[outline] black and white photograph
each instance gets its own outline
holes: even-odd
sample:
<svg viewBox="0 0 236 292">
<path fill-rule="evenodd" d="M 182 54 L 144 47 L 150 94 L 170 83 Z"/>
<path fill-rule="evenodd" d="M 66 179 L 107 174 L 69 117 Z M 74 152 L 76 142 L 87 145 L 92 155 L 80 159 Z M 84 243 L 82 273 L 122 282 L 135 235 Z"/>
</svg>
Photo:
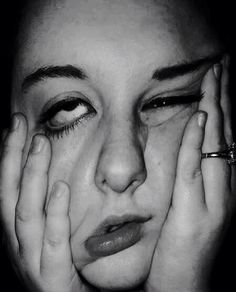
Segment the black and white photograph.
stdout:
<svg viewBox="0 0 236 292">
<path fill-rule="evenodd" d="M 0 292 L 223 292 L 236 291 L 235 273 L 236 253 L 236 119 L 236 55 L 235 36 L 236 21 L 234 1 L 192 0 L 18 0 L 1 3 L 1 65 L 0 146 Z"/>
</svg>

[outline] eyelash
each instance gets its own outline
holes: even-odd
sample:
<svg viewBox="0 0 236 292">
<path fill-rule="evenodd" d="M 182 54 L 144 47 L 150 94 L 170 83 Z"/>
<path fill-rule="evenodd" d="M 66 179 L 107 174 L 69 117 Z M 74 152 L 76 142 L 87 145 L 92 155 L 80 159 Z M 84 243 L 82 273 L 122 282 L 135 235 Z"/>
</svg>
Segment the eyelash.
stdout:
<svg viewBox="0 0 236 292">
<path fill-rule="evenodd" d="M 188 95 L 178 96 L 160 97 L 152 99 L 149 100 L 149 101 L 142 105 L 142 111 L 145 110 L 145 111 L 160 108 L 176 106 L 186 104 L 190 104 L 195 102 L 199 102 L 204 96 L 204 93 L 200 92 L 197 92 L 199 93 Z"/>
<path fill-rule="evenodd" d="M 39 120 L 38 124 L 43 126 L 44 133 L 47 137 L 51 137 L 52 139 L 57 138 L 57 139 L 61 138 L 65 135 L 69 135 L 70 131 L 75 129 L 75 127 L 83 123 L 81 122 L 96 114 L 96 109 L 95 111 L 94 107 L 84 100 L 80 98 L 76 97 L 69 97 L 66 99 L 62 100 L 55 104 L 48 110 L 42 114 Z M 60 128 L 55 128 L 53 129 L 48 126 L 47 127 L 47 122 L 49 122 L 51 118 L 53 118 L 56 114 L 62 110 L 69 109 L 67 108 L 73 107 L 72 110 L 74 110 L 78 105 L 82 105 L 87 107 L 89 112 L 81 116 L 72 123 L 64 126 Z"/>
<path fill-rule="evenodd" d="M 57 139 L 62 138 L 67 135 L 77 127 L 84 120 L 88 119 L 93 116 L 97 113 L 93 106 L 88 103 L 82 99 L 75 97 L 71 97 L 60 101 L 54 105 L 47 111 L 41 115 L 39 122 L 43 127 L 44 132 L 47 137 L 51 137 L 52 139 L 57 138 Z M 141 111 L 155 110 L 158 108 L 162 108 L 176 106 L 184 104 L 190 104 L 195 102 L 199 102 L 205 94 L 200 92 L 196 94 L 180 96 L 160 97 L 149 100 L 142 105 Z M 87 106 L 89 112 L 83 115 L 72 123 L 57 129 L 51 129 L 45 124 L 59 112 L 67 107 L 73 106 L 73 102 L 76 103 L 76 106 L 83 105 Z"/>
<path fill-rule="evenodd" d="M 62 128 L 54 129 L 53 130 L 49 128 L 45 127 L 44 132 L 47 137 L 51 137 L 53 139 L 58 138 L 56 139 L 63 138 L 65 134 L 66 136 L 70 133 L 71 129 L 72 131 L 76 128 L 75 127 L 82 123 L 82 120 L 85 118 L 83 117 L 81 118 L 76 120 L 71 124 L 63 126 Z"/>
</svg>

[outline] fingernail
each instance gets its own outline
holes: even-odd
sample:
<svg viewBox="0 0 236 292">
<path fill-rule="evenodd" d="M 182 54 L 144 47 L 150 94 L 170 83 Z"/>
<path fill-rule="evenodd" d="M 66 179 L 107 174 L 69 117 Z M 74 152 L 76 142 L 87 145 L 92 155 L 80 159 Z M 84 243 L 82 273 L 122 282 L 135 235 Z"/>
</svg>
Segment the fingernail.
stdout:
<svg viewBox="0 0 236 292">
<path fill-rule="evenodd" d="M 18 116 L 16 115 L 13 116 L 12 126 L 12 130 L 15 131 L 19 128 L 20 122 L 20 120 Z"/>
<path fill-rule="evenodd" d="M 215 64 L 213 68 L 216 79 L 219 80 L 221 75 L 222 69 L 222 65 L 220 63 L 216 63 L 218 64 Z"/>
<path fill-rule="evenodd" d="M 198 123 L 199 127 L 203 128 L 205 126 L 207 118 L 207 113 L 205 112 L 200 112 L 198 115 Z"/>
<path fill-rule="evenodd" d="M 37 154 L 37 153 L 41 152 L 45 144 L 45 139 L 42 137 L 38 135 L 34 137 L 32 142 L 31 144 L 31 148 L 30 152 L 33 154 Z"/>
<path fill-rule="evenodd" d="M 60 182 L 56 182 L 53 187 L 52 193 L 53 197 L 58 198 L 59 198 L 64 194 L 66 189 L 64 184 Z"/>
</svg>

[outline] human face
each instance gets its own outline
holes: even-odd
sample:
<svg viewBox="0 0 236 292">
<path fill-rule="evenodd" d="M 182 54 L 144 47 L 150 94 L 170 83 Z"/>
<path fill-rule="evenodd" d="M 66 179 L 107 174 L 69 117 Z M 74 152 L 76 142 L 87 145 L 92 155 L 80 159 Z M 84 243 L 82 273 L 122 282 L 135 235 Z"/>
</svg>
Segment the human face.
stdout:
<svg viewBox="0 0 236 292">
<path fill-rule="evenodd" d="M 84 1 L 67 0 L 63 1 L 44 1 L 40 7 L 31 7 L 23 28 L 22 41 L 16 59 L 13 85 L 12 112 L 22 111 L 28 119 L 29 129 L 27 141 L 29 145 L 33 135 L 37 133 L 45 133 L 52 142 L 52 157 L 49 174 L 49 191 L 56 180 L 64 180 L 69 184 L 71 191 L 70 217 L 71 221 L 71 243 L 73 260 L 77 268 L 88 281 L 98 287 L 109 289 L 122 287 L 129 288 L 138 284 L 147 277 L 155 247 L 170 206 L 175 177 L 178 153 L 185 125 L 191 116 L 196 111 L 200 95 L 201 81 L 214 56 L 218 54 L 220 49 L 209 30 L 199 21 L 199 17 L 190 6 L 181 1 L 185 8 L 181 12 L 178 8 L 178 1 L 156 1 L 114 1 L 110 0 Z M 132 221 L 115 231 L 108 233 L 108 226 Z M 99 229 L 99 236 L 90 238 L 105 219 L 108 224 Z M 193 65 L 176 67 L 173 71 L 173 65 L 193 63 Z M 186 14 L 192 20 L 186 24 Z M 205 61 L 195 63 L 199 58 Z M 172 69 L 161 70 L 167 67 Z"/>
</svg>

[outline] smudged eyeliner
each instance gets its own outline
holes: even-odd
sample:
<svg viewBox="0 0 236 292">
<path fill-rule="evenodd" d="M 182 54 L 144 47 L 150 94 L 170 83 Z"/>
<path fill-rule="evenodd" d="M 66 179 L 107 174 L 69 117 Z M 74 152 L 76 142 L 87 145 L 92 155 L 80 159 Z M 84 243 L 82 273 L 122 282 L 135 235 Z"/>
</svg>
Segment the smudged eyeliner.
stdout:
<svg viewBox="0 0 236 292">
<path fill-rule="evenodd" d="M 59 101 L 53 105 L 47 110 L 41 114 L 39 120 L 38 124 L 42 127 L 44 132 L 46 136 L 53 138 L 63 138 L 64 134 L 67 135 L 77 127 L 81 123 L 92 117 L 97 113 L 93 106 L 88 102 L 80 98 L 76 97 L 69 97 Z M 165 108 L 171 107 L 198 102 L 204 97 L 204 93 L 200 92 L 199 93 L 187 95 L 170 96 L 164 97 L 155 97 L 145 102 L 141 107 L 141 112 L 145 112 L 158 110 L 162 110 Z M 87 107 L 88 111 L 70 123 L 57 128 L 55 127 L 50 127 L 48 124 L 51 119 L 57 114 L 61 111 L 65 111 L 69 112 L 74 110 L 80 105 Z"/>
<path fill-rule="evenodd" d="M 203 98 L 204 94 L 205 93 L 200 92 L 199 93 L 190 95 L 175 96 L 165 97 L 160 97 L 152 99 L 148 102 L 143 105 L 142 107 L 142 111 L 152 110 L 154 109 L 167 107 L 179 105 L 189 104 L 194 102 L 198 102 Z"/>
</svg>

